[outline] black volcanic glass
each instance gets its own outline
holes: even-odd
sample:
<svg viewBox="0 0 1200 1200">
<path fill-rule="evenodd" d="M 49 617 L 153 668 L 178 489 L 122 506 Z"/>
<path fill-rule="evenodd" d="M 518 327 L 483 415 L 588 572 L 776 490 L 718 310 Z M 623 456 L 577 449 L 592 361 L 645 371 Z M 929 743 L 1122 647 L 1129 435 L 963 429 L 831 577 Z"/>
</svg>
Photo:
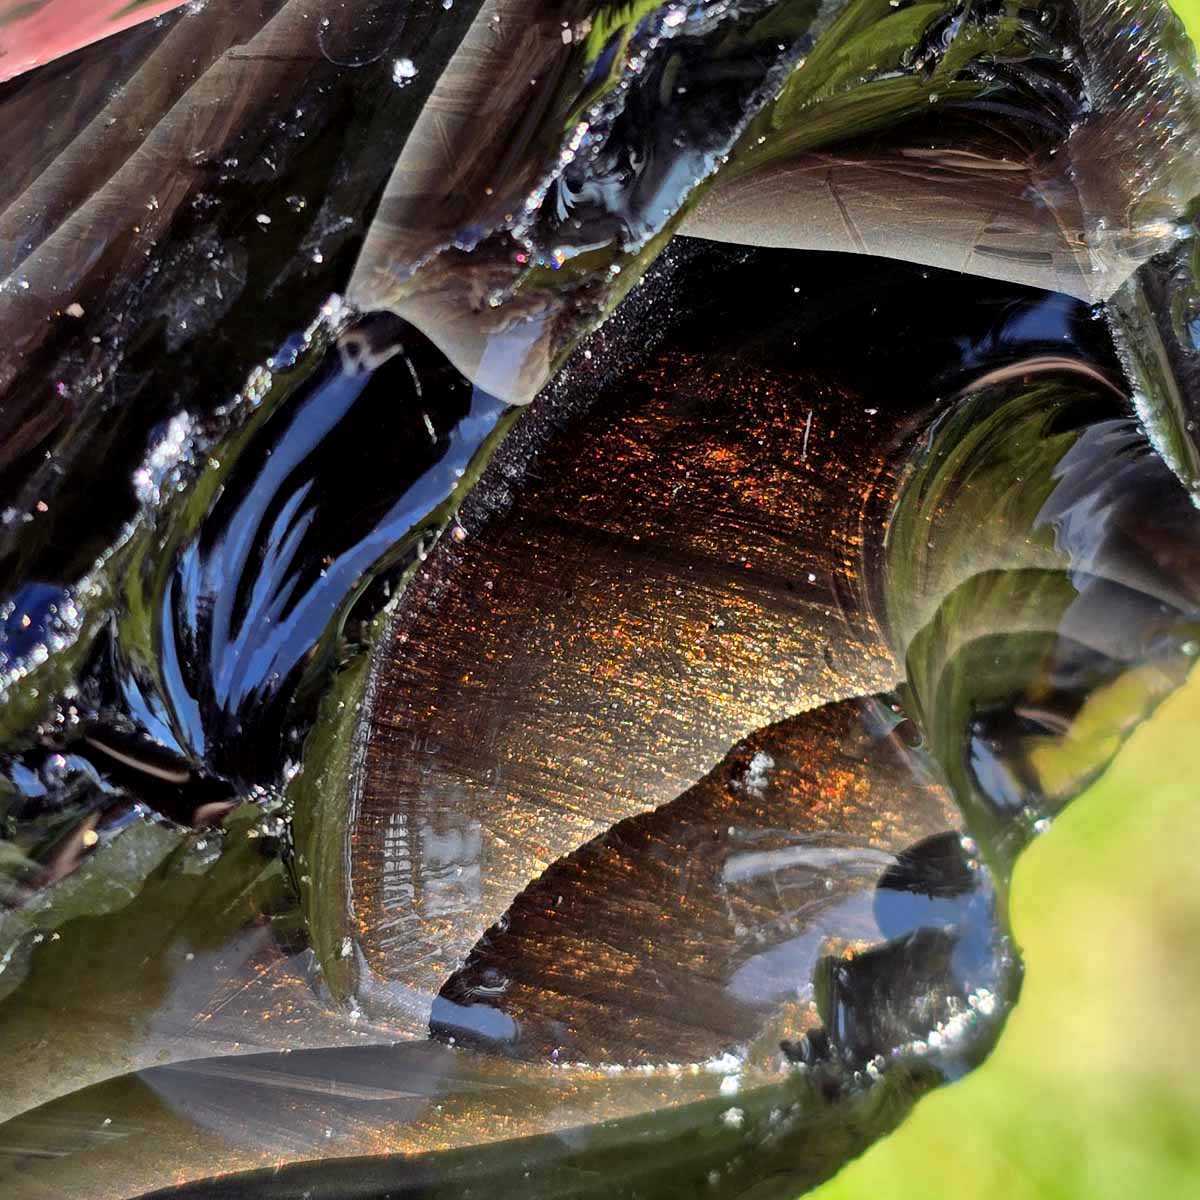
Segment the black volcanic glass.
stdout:
<svg viewBox="0 0 1200 1200">
<path fill-rule="evenodd" d="M 1109 770 L 1189 678 L 1200 649 L 1200 454 L 1195 437 L 1200 309 L 1193 241 L 1200 100 L 1192 45 L 1162 0 L 721 2 L 206 0 L 0 83 L 0 722 L 0 1047 L 13 1068 L 0 1095 L 0 1192 L 15 1197 L 793 1197 L 820 1184 L 901 1122 L 922 1096 L 975 1070 L 996 1046 L 1023 985 L 1009 902 L 1021 853 Z"/>
</svg>

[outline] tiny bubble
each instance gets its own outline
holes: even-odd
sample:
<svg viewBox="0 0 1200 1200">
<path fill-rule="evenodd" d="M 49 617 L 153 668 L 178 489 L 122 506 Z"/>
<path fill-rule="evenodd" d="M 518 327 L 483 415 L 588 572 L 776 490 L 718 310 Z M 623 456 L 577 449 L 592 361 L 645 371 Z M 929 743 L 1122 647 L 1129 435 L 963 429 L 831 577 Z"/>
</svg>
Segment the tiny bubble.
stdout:
<svg viewBox="0 0 1200 1200">
<path fill-rule="evenodd" d="M 397 58 L 393 64 L 392 78 L 395 84 L 401 87 L 406 86 L 418 73 L 418 69 L 410 58 Z"/>
</svg>

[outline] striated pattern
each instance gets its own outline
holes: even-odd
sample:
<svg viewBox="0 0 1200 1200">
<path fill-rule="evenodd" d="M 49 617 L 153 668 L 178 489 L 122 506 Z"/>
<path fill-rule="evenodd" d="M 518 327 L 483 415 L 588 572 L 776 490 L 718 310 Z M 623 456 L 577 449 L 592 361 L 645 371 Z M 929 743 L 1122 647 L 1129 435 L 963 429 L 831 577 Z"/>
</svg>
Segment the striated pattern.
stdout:
<svg viewBox="0 0 1200 1200">
<path fill-rule="evenodd" d="M 865 614 L 855 612 L 859 509 L 869 479 L 885 469 L 886 453 L 862 401 L 818 378 L 749 369 L 731 355 L 704 359 L 664 353 L 598 401 L 601 419 L 568 423 L 530 464 L 505 513 L 479 526 L 464 513 L 463 541 L 447 539 L 406 597 L 375 687 L 383 702 L 373 717 L 352 851 L 354 910 L 369 968 L 379 976 L 433 989 L 479 933 L 540 868 L 625 816 L 668 801 L 711 767 L 739 737 L 798 710 L 891 686 L 895 669 Z"/>
</svg>

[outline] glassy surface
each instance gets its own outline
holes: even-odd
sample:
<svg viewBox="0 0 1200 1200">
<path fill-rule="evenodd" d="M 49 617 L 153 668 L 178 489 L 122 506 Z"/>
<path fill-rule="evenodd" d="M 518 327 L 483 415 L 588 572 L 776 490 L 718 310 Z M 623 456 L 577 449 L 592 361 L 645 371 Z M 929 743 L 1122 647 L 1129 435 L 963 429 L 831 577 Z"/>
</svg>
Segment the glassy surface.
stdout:
<svg viewBox="0 0 1200 1200">
<path fill-rule="evenodd" d="M 1030 935 L 1037 872 L 1066 826 L 1152 813 L 1164 848 L 1120 855 L 1095 835 L 1059 889 L 1117 863 L 1131 882 L 1159 878 L 1179 837 L 1200 630 L 1200 452 L 1197 448 L 1196 67 L 1186 35 L 1162 5 L 732 4 L 209 3 L 142 23 L 0 84 L 0 831 L 0 1187 L 11 1196 L 798 1196 L 898 1131 L 827 1187 L 849 1196 L 901 1160 L 931 1195 L 968 1187 L 904 1140 L 959 1096 L 981 1096 L 979 1125 L 1006 1131 L 1028 1100 L 987 1082 L 1071 1031 L 1073 1009 L 1051 985 L 1054 939 L 1104 952 L 1106 930 L 1047 905 L 1049 929 Z M 1191 912 L 1182 884 L 1104 918 L 1171 995 L 1184 994 L 1194 956 L 1162 939 Z M 1121 1077 L 1139 1081 L 1163 1049 L 1137 1037 Z M 1100 1112 L 1081 1071 L 1055 1111 Z M 1153 1158 L 1166 1181 L 1190 1178 L 1187 1149 Z M 5 64 L 33 13 L 0 24 Z"/>
</svg>

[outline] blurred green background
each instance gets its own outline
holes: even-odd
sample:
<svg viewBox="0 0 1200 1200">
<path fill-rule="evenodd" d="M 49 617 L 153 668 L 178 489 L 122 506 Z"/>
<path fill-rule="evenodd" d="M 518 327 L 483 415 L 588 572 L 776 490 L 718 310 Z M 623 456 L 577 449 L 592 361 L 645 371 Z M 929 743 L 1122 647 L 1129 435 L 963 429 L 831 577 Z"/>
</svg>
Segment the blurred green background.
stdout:
<svg viewBox="0 0 1200 1200">
<path fill-rule="evenodd" d="M 982 1200 L 1117 1200 L 1200 1197 L 1200 807 L 1194 753 L 1200 731 L 1200 672 L 1135 734 L 1102 779 L 1072 805 L 1018 863 L 1013 890 L 1014 930 L 1027 962 L 1023 995 L 992 1058 L 974 1074 L 926 1099 L 903 1126 L 813 1195 L 825 1200 L 973 1197 Z"/>
<path fill-rule="evenodd" d="M 1013 927 L 1027 964 L 1023 994 L 995 1053 L 978 1072 L 924 1100 L 904 1125 L 812 1195 L 817 1200 L 1176 1200 L 1200 1200 L 1200 780 L 1196 752 L 1200 739 L 1200 674 L 1137 732 L 1099 783 L 1077 800 L 1018 864 L 1013 889 Z M 1200 0 L 1180 0 L 1174 5 L 1200 45 Z"/>
<path fill-rule="evenodd" d="M 1185 22 L 1194 41 L 1200 40 L 1200 0 L 1174 0 L 1172 6 Z"/>
</svg>

